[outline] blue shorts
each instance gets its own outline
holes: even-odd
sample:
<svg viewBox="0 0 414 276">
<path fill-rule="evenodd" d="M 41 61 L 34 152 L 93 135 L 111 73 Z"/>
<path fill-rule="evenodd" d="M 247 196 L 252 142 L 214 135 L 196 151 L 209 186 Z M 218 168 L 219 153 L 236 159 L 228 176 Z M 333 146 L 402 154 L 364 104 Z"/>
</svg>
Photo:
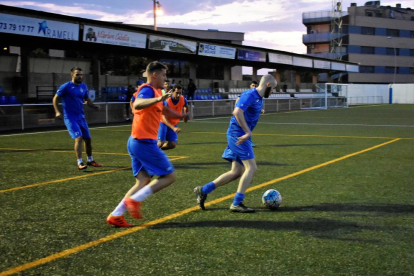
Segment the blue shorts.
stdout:
<svg viewBox="0 0 414 276">
<path fill-rule="evenodd" d="M 173 131 L 173 130 L 163 123 L 161 122 L 159 127 L 158 136 L 158 141 L 167 141 L 176 142 L 176 144 L 178 140 L 178 136 L 177 133 Z M 178 125 L 174 126 L 177 127 L 177 126 Z"/>
<path fill-rule="evenodd" d="M 243 143 L 239 145 L 235 145 L 239 137 L 227 136 L 228 144 L 228 145 L 224 151 L 222 158 L 230 162 L 235 161 L 239 162 L 242 166 L 243 165 L 242 160 L 245 160 L 254 159 L 255 157 L 251 143 L 251 139 L 249 139 Z"/>
<path fill-rule="evenodd" d="M 171 174 L 175 170 L 172 164 L 166 155 L 157 145 L 156 141 L 153 143 L 146 141 L 141 141 L 137 139 L 130 137 L 128 141 L 127 148 L 132 160 L 132 165 L 133 175 L 136 177 L 141 170 L 145 170 L 151 176 L 155 175 L 159 175 L 159 176 Z"/>
<path fill-rule="evenodd" d="M 77 139 L 75 138 L 81 137 L 85 139 L 91 139 L 91 136 L 89 130 L 88 125 L 85 118 L 69 119 L 71 118 L 64 118 L 64 122 L 67 128 L 72 139 Z"/>
</svg>

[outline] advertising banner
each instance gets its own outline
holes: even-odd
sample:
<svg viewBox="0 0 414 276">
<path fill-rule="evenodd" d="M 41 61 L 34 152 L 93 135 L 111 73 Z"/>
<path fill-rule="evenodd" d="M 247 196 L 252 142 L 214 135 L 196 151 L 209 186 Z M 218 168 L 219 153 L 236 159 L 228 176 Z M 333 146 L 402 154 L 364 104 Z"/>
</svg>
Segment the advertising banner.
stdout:
<svg viewBox="0 0 414 276">
<path fill-rule="evenodd" d="M 292 65 L 293 61 L 292 56 L 285 55 L 281 54 L 269 53 L 269 62 L 275 63 L 284 64 Z"/>
<path fill-rule="evenodd" d="M 147 36 L 144 34 L 105 28 L 102 28 L 93 26 L 85 25 L 84 30 L 83 41 L 87 42 L 91 42 L 105 44 L 124 46 L 129 47 L 142 48 L 146 48 L 146 40 Z"/>
<path fill-rule="evenodd" d="M 148 49 L 158 50 L 171 52 L 175 52 L 191 54 L 196 54 L 196 48 L 197 44 L 196 42 L 178 39 L 171 38 L 152 35 L 150 35 Z"/>
<path fill-rule="evenodd" d="M 266 54 L 265 52 L 261 52 L 248 50 L 239 49 L 238 52 L 238 60 L 256 61 L 259 62 L 266 62 Z"/>
<path fill-rule="evenodd" d="M 79 41 L 79 25 L 70 23 L 61 22 L 38 18 L 34 18 L 0 13 L 0 33 L 8 33 L 12 34 L 32 36 L 68 40 L 72 40 Z"/>
<path fill-rule="evenodd" d="M 346 71 L 351 72 L 359 72 L 359 66 L 357 65 L 352 65 L 346 64 Z"/>
<path fill-rule="evenodd" d="M 209 44 L 203 43 L 199 43 L 199 47 L 198 54 L 204 56 L 209 56 L 214 57 L 231 59 L 235 59 L 235 57 L 236 49 L 234 48 Z"/>
<path fill-rule="evenodd" d="M 314 68 L 329 69 L 331 68 L 331 63 L 329 61 L 317 60 L 312 61 L 314 62 Z"/>
<path fill-rule="evenodd" d="M 313 66 L 313 61 L 314 60 L 305 58 L 297 57 L 293 57 L 293 65 L 305 67 L 309 67 L 312 68 Z"/>
<path fill-rule="evenodd" d="M 346 71 L 346 68 L 345 64 L 341 63 L 333 62 L 331 64 L 331 69 L 334 70 Z"/>
</svg>

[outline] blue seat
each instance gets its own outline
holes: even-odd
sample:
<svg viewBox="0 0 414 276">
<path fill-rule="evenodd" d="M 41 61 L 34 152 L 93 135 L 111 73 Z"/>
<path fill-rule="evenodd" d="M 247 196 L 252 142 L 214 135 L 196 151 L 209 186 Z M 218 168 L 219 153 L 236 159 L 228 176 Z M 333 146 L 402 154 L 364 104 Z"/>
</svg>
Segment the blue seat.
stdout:
<svg viewBox="0 0 414 276">
<path fill-rule="evenodd" d="M 5 92 L 4 91 L 2 86 L 0 86 L 0 92 L 1 94 Z"/>
<path fill-rule="evenodd" d="M 16 96 L 12 95 L 10 96 L 9 97 L 9 103 L 12 104 L 19 104 L 18 100 L 17 100 Z"/>
<path fill-rule="evenodd" d="M 208 100 L 212 100 L 212 95 L 210 94 L 208 95 L 207 96 Z"/>
<path fill-rule="evenodd" d="M 124 102 L 126 102 L 126 95 L 124 94 L 118 96 L 119 101 Z"/>
<path fill-rule="evenodd" d="M 195 94 L 195 99 L 197 100 L 201 100 L 201 95 L 197 94 L 196 96 Z"/>
<path fill-rule="evenodd" d="M 7 105 L 8 103 L 8 97 L 3 95 L 1 96 L 0 97 L 0 105 Z"/>
<path fill-rule="evenodd" d="M 208 90 L 208 93 L 212 93 L 212 89 L 210 87 Z"/>
</svg>

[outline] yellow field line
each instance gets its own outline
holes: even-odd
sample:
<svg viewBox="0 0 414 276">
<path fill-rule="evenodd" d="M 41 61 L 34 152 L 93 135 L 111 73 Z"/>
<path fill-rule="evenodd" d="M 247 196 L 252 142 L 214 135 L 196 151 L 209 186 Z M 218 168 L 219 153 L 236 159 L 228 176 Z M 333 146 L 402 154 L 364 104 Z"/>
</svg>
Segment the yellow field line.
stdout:
<svg viewBox="0 0 414 276">
<path fill-rule="evenodd" d="M 34 267 L 51 262 L 58 259 L 74 254 L 92 247 L 121 237 L 147 228 L 192 212 L 200 209 L 197 206 L 192 207 L 158 219 L 154 220 L 142 225 L 133 227 L 122 231 L 82 245 L 65 250 L 31 262 L 18 266 L 2 272 L 0 272 L 0 276 L 6 276 L 21 272 Z M 393 140 L 353 153 L 308 168 L 264 183 L 255 186 L 248 189 L 246 192 L 249 192 L 277 182 L 291 178 L 317 169 L 343 160 L 381 147 L 400 140 L 399 138 Z M 205 206 L 213 205 L 234 197 L 235 194 L 231 194 L 212 201 L 205 204 Z"/>
<path fill-rule="evenodd" d="M 380 137 L 352 136 L 348 136 L 328 135 L 305 135 L 285 134 L 268 134 L 254 133 L 253 136 L 271 136 L 292 137 L 312 137 L 333 138 L 344 138 L 365 139 L 397 139 L 410 140 L 414 140 L 414 138 L 409 138 L 389 137 Z M 199 134 L 219 134 L 224 135 L 227 133 L 223 132 L 192 132 L 190 133 Z"/>
<path fill-rule="evenodd" d="M 0 190 L 0 193 L 12 192 L 13 191 L 30 188 L 47 185 L 50 184 L 63 182 L 78 179 L 83 178 L 100 175 L 114 172 L 129 169 L 131 169 L 131 167 L 123 167 L 121 168 L 114 169 L 107 171 L 99 172 L 85 175 L 55 180 L 27 185 L 19 187 L 9 188 L 11 189 Z M 179 159 L 189 158 L 186 156 L 178 156 L 175 158 L 170 159 L 170 161 L 181 160 Z"/>
</svg>

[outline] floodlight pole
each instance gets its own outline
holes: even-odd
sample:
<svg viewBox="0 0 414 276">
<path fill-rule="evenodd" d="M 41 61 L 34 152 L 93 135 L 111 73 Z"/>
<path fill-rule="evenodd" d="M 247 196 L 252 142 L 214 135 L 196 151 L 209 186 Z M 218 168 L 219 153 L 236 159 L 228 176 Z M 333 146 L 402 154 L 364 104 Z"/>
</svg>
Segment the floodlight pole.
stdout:
<svg viewBox="0 0 414 276">
<path fill-rule="evenodd" d="M 153 6 L 154 20 L 154 30 L 157 31 L 156 20 L 156 5 L 157 1 L 153 0 Z"/>
</svg>

